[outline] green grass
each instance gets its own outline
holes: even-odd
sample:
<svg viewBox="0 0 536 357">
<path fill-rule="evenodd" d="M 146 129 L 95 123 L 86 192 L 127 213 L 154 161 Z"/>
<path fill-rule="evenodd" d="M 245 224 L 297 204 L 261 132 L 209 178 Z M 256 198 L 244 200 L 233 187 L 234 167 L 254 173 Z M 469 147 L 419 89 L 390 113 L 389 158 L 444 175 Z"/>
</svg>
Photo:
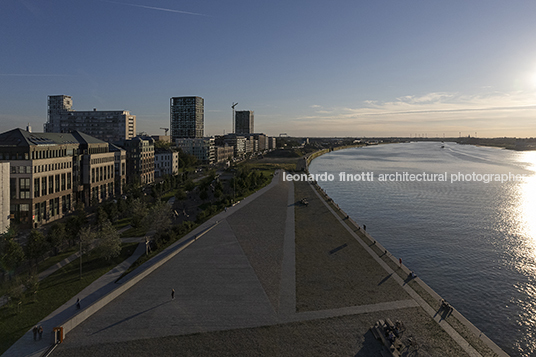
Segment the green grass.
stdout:
<svg viewBox="0 0 536 357">
<path fill-rule="evenodd" d="M 114 228 L 118 230 L 129 225 L 131 221 L 131 217 L 127 217 L 116 221 L 113 226 Z"/>
<path fill-rule="evenodd" d="M 147 233 L 147 229 L 143 227 L 137 227 L 139 228 L 133 227 L 132 227 L 121 234 L 121 238 L 138 237 L 143 237 Z"/>
<path fill-rule="evenodd" d="M 50 257 L 46 260 L 42 261 L 38 264 L 38 274 L 54 265 L 55 265 L 71 255 L 78 251 L 77 247 L 72 247 L 67 250 L 62 252 L 55 256 Z M 9 288 L 11 282 L 3 282 L 0 286 L 0 296 L 2 296 L 6 293 Z M 28 275 L 28 272 L 25 272 L 18 275 L 21 279 L 25 279 Z"/>
<path fill-rule="evenodd" d="M 165 193 L 165 194 L 160 197 L 161 201 L 166 202 L 172 197 L 174 197 L 178 190 L 179 189 L 175 189 L 170 191 L 169 191 Z"/>
<path fill-rule="evenodd" d="M 79 259 L 76 260 L 60 269 L 40 283 L 39 289 L 35 297 L 28 297 L 24 299 L 17 314 L 15 308 L 5 305 L 0 308 L 0 353 L 4 352 L 33 326 L 54 311 L 97 279 L 127 258 L 132 255 L 138 243 L 129 243 L 122 246 L 121 255 L 109 261 L 93 256 L 84 256 L 82 280 L 79 276 Z"/>
</svg>

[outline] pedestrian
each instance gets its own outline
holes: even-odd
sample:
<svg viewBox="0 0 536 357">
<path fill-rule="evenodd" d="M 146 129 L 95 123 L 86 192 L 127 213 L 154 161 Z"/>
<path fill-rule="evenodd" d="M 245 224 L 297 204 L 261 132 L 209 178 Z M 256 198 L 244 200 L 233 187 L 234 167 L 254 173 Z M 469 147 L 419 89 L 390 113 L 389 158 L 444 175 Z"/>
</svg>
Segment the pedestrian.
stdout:
<svg viewBox="0 0 536 357">
<path fill-rule="evenodd" d="M 42 338 L 43 331 L 43 327 L 40 325 L 38 329 L 39 336 L 39 340 L 43 339 Z"/>
<path fill-rule="evenodd" d="M 401 268 L 402 263 L 402 259 L 400 257 L 399 260 L 399 264 Z"/>
<path fill-rule="evenodd" d="M 366 226 L 364 223 L 363 228 L 363 230 L 366 231 Z"/>
<path fill-rule="evenodd" d="M 33 333 L 34 341 L 37 340 L 38 327 L 37 326 L 38 325 L 34 326 L 32 332 L 33 330 Z"/>
<path fill-rule="evenodd" d="M 78 298 L 76 304 L 77 309 L 80 309 L 81 307 L 80 298 Z"/>
<path fill-rule="evenodd" d="M 174 300 L 175 295 L 175 291 L 176 290 L 172 289 L 171 296 L 172 300 Z"/>
</svg>

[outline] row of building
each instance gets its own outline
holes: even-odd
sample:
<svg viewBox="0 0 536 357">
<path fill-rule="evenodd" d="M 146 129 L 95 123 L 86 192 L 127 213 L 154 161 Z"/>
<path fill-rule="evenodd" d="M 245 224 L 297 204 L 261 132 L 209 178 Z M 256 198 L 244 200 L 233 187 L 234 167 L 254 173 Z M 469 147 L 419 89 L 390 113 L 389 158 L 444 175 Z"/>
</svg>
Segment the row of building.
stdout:
<svg viewBox="0 0 536 357">
<path fill-rule="evenodd" d="M 35 133 L 30 130 L 14 129 L 0 134 L 0 182 L 2 186 L 0 193 L 2 215 L 0 234 L 7 225 L 5 219 L 12 219 L 22 223 L 37 226 L 59 219 L 72 210 L 77 202 L 87 205 L 122 195 L 127 183 L 151 184 L 159 177 L 178 174 L 179 170 L 179 148 L 186 154 L 194 155 L 200 163 L 209 164 L 228 161 L 275 148 L 276 140 L 265 135 L 254 133 L 254 111 L 237 111 L 235 121 L 236 133 L 213 137 L 204 137 L 204 100 L 200 97 L 171 97 L 170 108 L 170 118 L 171 136 L 158 137 L 136 136 L 136 116 L 127 111 L 76 111 L 72 109 L 72 97 L 63 95 L 48 96 L 48 114 L 43 133 Z M 170 150 L 155 150 L 155 139 L 168 141 L 173 145 Z"/>
<path fill-rule="evenodd" d="M 153 138 L 136 138 L 122 141 L 122 147 L 95 138 L 79 131 L 68 133 L 35 133 L 21 129 L 14 129 L 0 134 L 0 162 L 3 166 L 2 177 L 3 188 L 1 200 L 3 209 L 9 208 L 9 217 L 19 222 L 36 226 L 61 218 L 74 207 L 78 201 L 88 205 L 122 195 L 125 185 L 129 182 L 136 182 L 142 185 L 152 183 L 155 178 L 155 156 L 162 163 L 168 155 L 175 159 L 172 163 L 165 163 L 166 173 L 178 172 L 178 153 L 155 153 Z"/>
</svg>

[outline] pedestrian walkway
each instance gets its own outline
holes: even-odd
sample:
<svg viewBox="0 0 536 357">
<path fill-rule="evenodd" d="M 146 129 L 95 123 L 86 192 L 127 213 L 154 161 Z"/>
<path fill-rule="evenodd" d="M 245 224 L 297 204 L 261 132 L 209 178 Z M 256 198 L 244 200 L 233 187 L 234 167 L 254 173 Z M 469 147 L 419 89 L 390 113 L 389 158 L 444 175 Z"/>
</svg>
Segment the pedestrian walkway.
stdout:
<svg viewBox="0 0 536 357">
<path fill-rule="evenodd" d="M 132 256 L 103 276 L 95 281 L 76 296 L 38 323 L 38 325 L 42 325 L 45 331 L 42 341 L 33 341 L 33 334 L 31 330 L 29 331 L 3 354 L 1 357 L 40 356 L 53 344 L 51 331 L 55 327 L 60 326 L 68 319 L 80 312 L 76 308 L 76 304 L 78 297 L 81 301 L 82 310 L 112 291 L 117 287 L 116 281 L 141 255 L 145 254 L 145 237 L 134 237 L 130 238 L 123 238 L 122 242 L 141 241 Z M 174 245 L 178 247 L 181 242 L 194 238 L 213 226 L 218 222 L 242 208 L 278 183 L 274 180 L 269 185 L 244 199 L 241 202 L 209 220 Z M 164 252 L 150 261 L 154 263 L 170 252 Z M 119 232 L 128 230 L 131 226 L 127 226 L 122 229 Z"/>
<path fill-rule="evenodd" d="M 293 182 L 282 182 L 281 175 L 276 174 L 271 184 L 217 215 L 187 236 L 138 269 L 152 272 L 71 330 L 54 354 L 59 357 L 73 355 L 93 356 L 106 345 L 107 353 L 114 354 L 113 350 L 127 354 L 136 353 L 135 340 L 158 341 L 154 346 L 164 346 L 162 350 L 174 348 L 176 340 L 166 340 L 161 337 L 184 336 L 191 339 L 218 331 L 233 331 L 237 334 L 257 328 L 256 333 L 262 334 L 267 326 L 277 327 L 306 321 L 309 326 L 327 326 L 338 318 L 379 316 L 399 312 L 403 315 L 417 313 L 423 316 L 423 323 L 432 322 L 423 311 L 428 311 L 421 298 L 393 273 L 396 289 L 408 292 L 409 296 L 400 296 L 399 299 L 374 301 L 366 304 L 296 312 L 296 271 L 304 266 L 296 267 L 295 203 Z M 377 257 L 340 218 L 340 223 L 362 244 L 354 243 Z M 380 258 L 374 265 L 383 272 L 394 273 Z M 451 334 L 470 356 L 479 356 L 473 350 Z M 365 332 L 368 327 L 361 323 L 358 341 L 365 340 Z M 443 337 L 463 355 L 463 351 L 441 331 Z M 26 345 L 35 344 L 30 333 Z M 368 284 L 387 284 L 369 279 Z M 76 297 L 71 301 L 70 312 L 74 308 Z M 322 335 L 322 328 L 318 327 L 318 337 Z M 277 280 L 270 276 L 277 271 Z M 282 215 L 273 211 L 286 210 Z M 95 291 L 104 291 L 105 285 Z M 306 340 L 314 345 L 318 341 Z M 21 353 L 12 356 L 32 355 Z M 332 214 L 338 216 L 328 205 Z M 351 335 L 355 340 L 356 336 L 352 331 Z M 128 285 L 128 277 L 123 284 Z"/>
<path fill-rule="evenodd" d="M 115 282 L 139 257 L 145 253 L 145 244 L 139 244 L 136 250 L 130 257 L 97 280 L 88 286 L 78 294 L 37 324 L 43 326 L 44 332 L 42 341 L 33 341 L 33 334 L 31 330 L 29 331 L 2 355 L 6 357 L 11 356 L 15 357 L 26 356 L 41 356 L 53 344 L 52 328 L 59 326 L 66 320 L 80 311 L 76 307 L 77 299 L 80 299 L 82 309 L 96 301 L 114 289 L 117 285 Z"/>
<path fill-rule="evenodd" d="M 38 274 L 39 281 L 41 281 L 68 264 L 75 260 L 79 258 L 79 252 L 76 252 L 68 257 Z M 134 237 L 130 238 L 122 238 L 122 243 L 140 242 L 144 241 L 144 237 Z M 0 297 L 0 307 L 6 304 L 9 301 L 5 295 Z M 127 230 L 132 226 L 128 225 L 117 231 L 120 234 Z"/>
</svg>

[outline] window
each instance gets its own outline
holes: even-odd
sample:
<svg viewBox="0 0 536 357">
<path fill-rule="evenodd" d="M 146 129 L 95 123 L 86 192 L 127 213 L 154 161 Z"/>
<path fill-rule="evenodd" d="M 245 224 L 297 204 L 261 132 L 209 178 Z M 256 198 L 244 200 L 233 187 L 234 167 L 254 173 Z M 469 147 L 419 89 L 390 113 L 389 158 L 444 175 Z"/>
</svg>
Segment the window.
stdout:
<svg viewBox="0 0 536 357">
<path fill-rule="evenodd" d="M 43 196 L 47 195 L 47 177 L 42 177 L 41 180 L 41 195 Z"/>
<path fill-rule="evenodd" d="M 17 197 L 17 191 L 16 182 L 17 182 L 16 178 L 10 178 L 10 198 L 12 199 L 16 199 Z"/>
<path fill-rule="evenodd" d="M 49 187 L 48 194 L 53 194 L 54 192 L 54 176 L 49 176 L 48 179 L 49 183 Z"/>
<path fill-rule="evenodd" d="M 35 178 L 34 181 L 34 197 L 40 197 L 40 180 L 39 178 Z"/>
<path fill-rule="evenodd" d="M 19 186 L 20 198 L 23 199 L 29 199 L 30 197 L 30 179 L 28 178 L 22 178 L 20 179 L 19 180 Z"/>
<path fill-rule="evenodd" d="M 40 204 L 36 202 L 34 211 L 35 219 L 37 222 L 41 221 L 41 215 Z"/>
<path fill-rule="evenodd" d="M 67 173 L 67 189 L 70 190 L 71 188 L 71 173 Z"/>
<path fill-rule="evenodd" d="M 60 175 L 58 174 L 59 175 L 55 175 L 55 191 L 56 193 L 60 191 Z"/>
<path fill-rule="evenodd" d="M 61 189 L 63 192 L 66 188 L 66 174 L 64 173 L 62 174 L 61 175 Z"/>
</svg>

